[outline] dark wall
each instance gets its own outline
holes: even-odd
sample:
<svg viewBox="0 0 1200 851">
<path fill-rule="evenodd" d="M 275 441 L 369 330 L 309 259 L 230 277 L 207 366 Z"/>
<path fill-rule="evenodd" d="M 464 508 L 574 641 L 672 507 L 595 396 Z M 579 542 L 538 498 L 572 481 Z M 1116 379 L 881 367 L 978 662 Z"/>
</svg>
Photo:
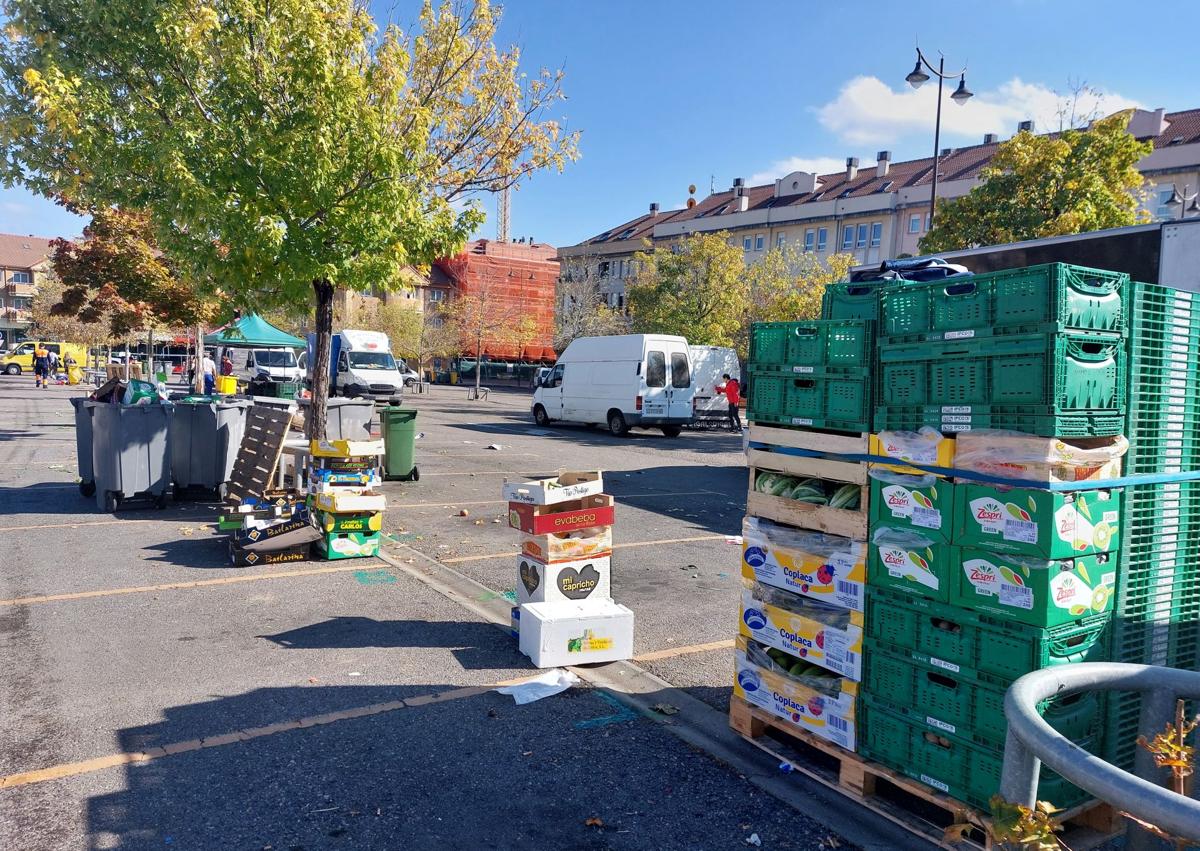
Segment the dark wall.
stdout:
<svg viewBox="0 0 1200 851">
<path fill-rule="evenodd" d="M 1162 229 L 1156 228 L 1129 233 L 1113 234 L 1099 233 L 1095 236 L 1046 245 L 1027 245 L 1019 244 L 986 252 L 973 253 L 958 257 L 952 252 L 941 256 L 963 265 L 976 274 L 1053 262 L 1062 262 L 1094 268 L 1128 273 L 1133 280 L 1155 283 L 1159 282 L 1159 260 Z"/>
</svg>

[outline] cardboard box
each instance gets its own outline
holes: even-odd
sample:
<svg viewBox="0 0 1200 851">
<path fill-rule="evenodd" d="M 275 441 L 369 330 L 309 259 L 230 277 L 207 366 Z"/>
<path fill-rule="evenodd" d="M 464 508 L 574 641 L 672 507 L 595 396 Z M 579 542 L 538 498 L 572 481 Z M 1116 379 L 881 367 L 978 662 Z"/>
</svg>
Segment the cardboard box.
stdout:
<svg viewBox="0 0 1200 851">
<path fill-rule="evenodd" d="M 1112 610 L 1118 557 L 1116 553 L 1090 555 L 1051 561 L 955 547 L 956 577 L 952 589 L 950 603 L 977 611 L 994 613 L 1007 619 L 1037 627 L 1053 627 Z"/>
<path fill-rule="evenodd" d="M 570 561 L 599 556 L 612 551 L 612 536 L 611 525 L 592 529 L 542 535 L 521 535 L 521 551 L 522 555 L 548 562 Z"/>
<path fill-rule="evenodd" d="M 372 475 L 363 477 L 363 483 L 337 483 L 326 481 L 310 480 L 308 484 L 308 492 L 315 495 L 320 494 L 347 492 L 354 492 L 359 493 L 371 491 L 382 486 L 382 479 L 377 476 Z"/>
<path fill-rule="evenodd" d="M 611 599 L 611 559 L 608 554 L 597 558 L 548 564 L 539 560 L 523 556 L 518 559 L 517 603 L 574 601 L 586 599 Z"/>
<path fill-rule="evenodd" d="M 356 471 L 343 471 L 317 468 L 308 471 L 309 483 L 318 483 L 323 485 L 368 487 L 381 485 L 382 481 L 375 469 Z"/>
<path fill-rule="evenodd" d="M 861 662 L 863 613 L 840 610 L 831 610 L 840 613 L 838 617 L 821 619 L 820 609 L 831 609 L 814 602 L 810 604 L 813 608 L 811 617 L 756 599 L 753 591 L 747 588 L 743 592 L 739 624 L 740 634 L 856 681 L 861 680 Z"/>
<path fill-rule="evenodd" d="M 376 532 L 381 530 L 382 512 L 373 512 L 350 514 L 333 514 L 315 510 L 314 517 L 317 526 L 325 532 Z"/>
<path fill-rule="evenodd" d="M 932 430 L 928 432 L 910 432 L 890 431 L 870 435 L 868 453 L 875 456 L 885 456 L 899 461 L 936 467 L 951 468 L 955 465 L 956 438 L 943 436 Z M 929 475 L 926 471 L 900 463 L 890 464 L 870 461 L 869 468 L 881 468 L 896 472 L 915 475 Z"/>
<path fill-rule="evenodd" d="M 787 674 L 754 663 L 747 655 L 748 640 L 744 635 L 736 638 L 734 695 L 794 725 L 800 729 L 852 751 L 856 744 L 855 715 L 858 684 L 848 679 L 834 678 L 829 681 L 829 688 L 817 688 Z"/>
<path fill-rule="evenodd" d="M 1092 490 L 1069 493 L 1029 489 L 1002 489 L 987 485 L 960 482 L 956 486 L 956 508 L 953 540 L 957 545 L 1050 559 L 1119 550 L 1119 527 L 1122 497 L 1121 490 Z"/>
<path fill-rule="evenodd" d="M 321 534 L 316 547 L 327 560 L 375 556 L 379 553 L 382 536 L 380 532 L 329 532 Z"/>
<path fill-rule="evenodd" d="M 886 474 L 887 479 L 871 477 L 870 520 L 872 528 L 882 524 L 898 528 L 912 529 L 940 543 L 950 543 L 954 522 L 954 501 L 955 485 L 949 480 Z"/>
<path fill-rule="evenodd" d="M 360 493 L 339 489 L 333 492 L 314 494 L 312 505 L 316 508 L 329 513 L 355 513 L 380 512 L 386 508 L 386 497 L 381 493 Z"/>
<path fill-rule="evenodd" d="M 231 540 L 229 545 L 230 561 L 234 566 L 246 566 L 265 565 L 301 561 L 309 559 L 310 549 L 309 544 L 278 550 L 263 552 L 257 552 L 240 548 Z"/>
<path fill-rule="evenodd" d="M 381 439 L 375 440 L 310 440 L 310 455 L 314 457 L 345 458 L 355 458 L 381 456 L 385 455 L 385 442 Z"/>
<path fill-rule="evenodd" d="M 522 653 L 529 657 L 536 667 L 543 668 L 615 661 L 632 658 L 633 652 L 634 615 L 631 610 L 610 600 L 589 600 L 575 602 L 524 603 L 520 608 L 519 646 Z"/>
<path fill-rule="evenodd" d="M 1122 458 L 1128 449 L 1128 440 L 1122 436 L 1085 438 L 1066 438 L 1042 437 L 987 430 L 976 432 L 965 432 L 959 435 L 955 464 L 957 468 L 999 478 L 1017 479 L 1040 483 L 1061 483 L 1102 480 L 1121 477 Z"/>
<path fill-rule="evenodd" d="M 538 535 L 571 531 L 584 528 L 613 525 L 615 519 L 614 502 L 612 495 L 599 494 L 575 500 L 570 500 L 550 506 L 540 506 L 514 502 L 509 503 L 509 526 L 530 535 Z"/>
<path fill-rule="evenodd" d="M 761 518 L 747 517 L 743 524 L 742 574 L 745 578 L 855 611 L 863 611 L 865 602 L 866 562 L 867 544 L 849 539 L 789 528 Z"/>
<path fill-rule="evenodd" d="M 560 474 L 557 478 L 550 478 L 516 483 L 504 482 L 502 496 L 507 501 L 533 505 L 554 505 L 570 500 L 574 500 L 601 493 L 603 489 L 602 473 L 597 472 L 569 472 Z"/>
<path fill-rule="evenodd" d="M 868 585 L 892 588 L 942 602 L 949 602 L 954 568 L 950 546 L 924 537 L 920 531 L 892 527 L 889 523 L 873 528 L 872 541 L 868 546 Z M 889 530 L 880 536 L 882 529 Z"/>
<path fill-rule="evenodd" d="M 234 533 L 234 544 L 243 550 L 262 552 L 293 548 L 313 543 L 319 538 L 321 533 L 312 523 L 307 508 L 295 513 L 291 518 L 261 527 L 245 528 Z"/>
</svg>

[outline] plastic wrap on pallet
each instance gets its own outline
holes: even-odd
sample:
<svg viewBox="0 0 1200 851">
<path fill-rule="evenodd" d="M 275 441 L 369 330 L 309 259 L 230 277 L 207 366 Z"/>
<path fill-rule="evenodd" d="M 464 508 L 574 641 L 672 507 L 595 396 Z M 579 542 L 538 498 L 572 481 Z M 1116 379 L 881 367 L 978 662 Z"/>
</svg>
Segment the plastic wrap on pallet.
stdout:
<svg viewBox="0 0 1200 851">
<path fill-rule="evenodd" d="M 744 636 L 738 636 L 737 641 L 739 648 L 744 644 L 747 659 L 755 665 L 785 677 L 806 687 L 830 696 L 837 697 L 842 693 L 843 679 L 832 672 L 818 666 L 792 658 L 793 664 L 788 668 L 777 663 L 769 654 L 767 646 Z M 796 674 L 791 673 L 791 669 L 798 666 L 816 669 L 810 673 Z"/>
<path fill-rule="evenodd" d="M 1042 437 L 1001 429 L 982 429 L 964 432 L 958 436 L 956 443 L 955 468 L 991 476 L 1051 482 L 1088 481 L 1120 477 L 1121 473 L 1121 460 L 1129 448 L 1129 441 L 1123 436 L 1067 439 Z"/>
<path fill-rule="evenodd" d="M 810 599 L 797 594 L 743 578 L 743 585 L 755 600 L 804 618 L 841 630 L 846 630 L 854 624 L 849 610 Z M 860 614 L 858 623 L 862 623 Z"/>
</svg>

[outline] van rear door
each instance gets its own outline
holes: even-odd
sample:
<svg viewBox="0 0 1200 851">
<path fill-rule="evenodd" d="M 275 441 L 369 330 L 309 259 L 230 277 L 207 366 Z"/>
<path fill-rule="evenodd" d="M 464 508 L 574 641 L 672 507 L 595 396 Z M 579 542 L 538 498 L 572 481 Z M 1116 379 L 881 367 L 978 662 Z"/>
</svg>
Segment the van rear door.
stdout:
<svg viewBox="0 0 1200 851">
<path fill-rule="evenodd" d="M 670 384 L 667 347 L 662 341 L 647 341 L 644 370 L 644 384 L 642 414 L 645 419 L 654 420 L 667 418 L 670 405 Z"/>
<path fill-rule="evenodd" d="M 668 416 L 672 419 L 690 420 L 693 416 L 693 404 L 694 388 L 692 380 L 689 353 L 686 345 L 672 342 L 669 346 L 670 371 L 669 406 Z"/>
</svg>

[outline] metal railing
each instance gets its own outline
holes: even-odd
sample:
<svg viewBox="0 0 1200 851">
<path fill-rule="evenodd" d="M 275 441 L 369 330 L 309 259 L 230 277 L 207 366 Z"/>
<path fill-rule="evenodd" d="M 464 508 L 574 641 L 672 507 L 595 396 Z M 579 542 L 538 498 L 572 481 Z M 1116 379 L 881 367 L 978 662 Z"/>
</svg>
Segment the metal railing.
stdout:
<svg viewBox="0 0 1200 851">
<path fill-rule="evenodd" d="M 1200 672 L 1146 665 L 1119 663 L 1074 663 L 1025 674 L 1010 687 L 1005 696 L 1004 711 L 1008 723 L 1000 794 L 1008 801 L 1032 807 L 1036 804 L 1039 771 L 1042 763 L 1093 796 L 1171 834 L 1188 839 L 1200 839 L 1200 802 L 1177 794 L 1161 785 L 1166 771 L 1155 766 L 1151 754 L 1139 751 L 1135 764 L 1137 776 L 1124 771 L 1079 747 L 1052 729 L 1037 711 L 1037 703 L 1050 697 L 1082 691 L 1135 691 L 1144 694 L 1138 730 L 1150 739 L 1174 721 L 1176 701 L 1180 698 L 1200 698 Z"/>
</svg>

